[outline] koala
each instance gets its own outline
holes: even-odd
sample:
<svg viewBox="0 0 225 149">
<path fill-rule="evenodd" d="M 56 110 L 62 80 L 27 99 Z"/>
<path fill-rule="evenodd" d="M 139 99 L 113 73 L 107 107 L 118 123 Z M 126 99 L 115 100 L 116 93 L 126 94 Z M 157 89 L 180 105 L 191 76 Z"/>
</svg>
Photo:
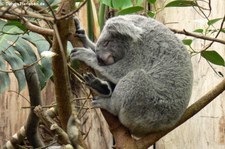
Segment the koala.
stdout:
<svg viewBox="0 0 225 149">
<path fill-rule="evenodd" d="M 144 136 L 150 133 L 158 132 L 174 126 L 184 112 L 189 102 L 191 94 L 193 77 L 191 60 L 188 52 L 180 40 L 167 28 L 163 24 L 145 16 L 135 15 L 125 15 L 111 18 L 107 20 L 99 38 L 96 44 L 92 43 L 85 35 L 83 31 L 78 29 L 77 36 L 79 36 L 84 44 L 84 47 L 74 49 L 71 53 L 71 62 L 78 60 L 84 62 L 100 74 L 98 78 L 89 73 L 84 76 L 85 83 L 93 90 L 100 94 L 93 99 L 93 107 L 104 109 L 117 116 L 122 124 L 129 129 L 132 134 L 138 137 Z"/>
</svg>

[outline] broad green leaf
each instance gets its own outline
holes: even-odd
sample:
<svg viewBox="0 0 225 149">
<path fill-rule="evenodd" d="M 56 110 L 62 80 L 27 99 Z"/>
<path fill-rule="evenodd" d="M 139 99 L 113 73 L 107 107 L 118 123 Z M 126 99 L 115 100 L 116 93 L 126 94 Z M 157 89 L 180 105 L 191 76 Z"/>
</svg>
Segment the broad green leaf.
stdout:
<svg viewBox="0 0 225 149">
<path fill-rule="evenodd" d="M 5 64 L 1 56 L 0 56 L 0 93 L 4 92 L 9 86 L 10 84 L 10 79 L 8 73 L 4 72 L 1 71 L 2 70 L 6 70 Z"/>
<path fill-rule="evenodd" d="M 6 22 L 0 19 L 0 30 L 1 32 L 2 28 L 6 23 Z"/>
<path fill-rule="evenodd" d="M 29 65 L 35 63 L 37 60 L 36 56 L 33 49 L 32 49 L 26 41 L 21 39 L 21 41 L 19 42 L 14 46 L 15 50 L 19 52 L 22 58 L 22 59 L 26 65 Z M 35 65 L 39 80 L 41 88 L 45 88 L 44 87 L 46 84 L 47 78 L 46 78 L 44 73 L 42 72 L 42 68 L 38 63 Z"/>
<path fill-rule="evenodd" d="M 29 57 L 26 57 L 22 56 L 23 58 L 23 60 L 26 64 L 30 64 L 36 61 L 37 61 L 37 57 L 34 51 L 36 50 L 35 47 L 31 47 L 30 43 L 29 43 L 25 40 L 20 38 L 16 43 L 14 47 L 15 47 L 16 51 L 18 47 L 20 49 L 21 49 L 25 52 L 26 52 Z M 25 59 L 30 60 L 26 62 L 25 61 Z"/>
<path fill-rule="evenodd" d="M 202 58 L 203 57 L 210 62 L 217 65 L 225 66 L 225 63 L 223 58 L 215 51 L 205 51 L 201 52 L 201 54 Z"/>
<path fill-rule="evenodd" d="M 192 43 L 192 39 L 184 39 L 182 40 L 183 44 L 190 46 Z"/>
<path fill-rule="evenodd" d="M 135 7 L 130 7 L 122 10 L 117 13 L 117 15 L 122 15 L 134 13 L 140 11 L 142 11 L 144 8 L 140 6 L 133 6 Z"/>
<path fill-rule="evenodd" d="M 22 24 L 18 21 L 14 20 L 12 20 L 8 21 L 5 25 L 6 26 L 16 26 L 20 29 L 25 32 L 27 31 L 27 28 Z"/>
<path fill-rule="evenodd" d="M 0 39 L 0 54 L 2 50 L 5 53 L 1 54 L 3 63 L 5 61 L 10 65 L 13 70 L 23 68 L 24 65 L 32 64 L 32 63 L 36 62 L 41 52 L 49 50 L 50 46 L 43 36 L 40 35 L 32 32 L 29 32 L 29 36 L 28 34 L 24 35 L 14 34 L 1 34 Z M 36 64 L 36 69 L 38 74 L 41 87 L 42 88 L 45 86 L 46 82 L 52 75 L 51 63 L 51 59 L 45 58 L 41 60 L 41 64 L 39 64 L 40 62 Z M 18 31 L 22 32 L 21 31 L 17 26 L 13 25 L 4 25 L 7 23 L 1 20 L 0 21 L 0 29 L 4 31 L 2 32 L 13 33 L 18 33 Z M 23 70 L 19 70 L 14 72 L 18 82 L 19 90 L 20 91 L 25 87 L 26 83 L 26 81 Z M 4 72 L 0 74 L 0 77 L 7 81 L 3 84 L 7 84 L 0 87 L 0 92 L 3 92 L 9 85 L 8 81 L 7 80 L 7 76 Z M 3 67 L 3 64 L 1 64 L 1 67 Z M 38 53 L 35 51 L 38 50 Z M 30 45 L 33 44 L 33 46 Z"/>
<path fill-rule="evenodd" d="M 4 32 L 2 33 L 8 33 L 4 35 L 6 35 L 11 34 L 15 36 L 20 34 L 24 34 L 24 31 L 22 30 L 18 27 L 14 25 L 7 25 L 7 23 L 4 24 L 3 22 L 4 25 L 0 27 L 0 31 Z"/>
<path fill-rule="evenodd" d="M 110 7 L 118 9 L 123 9 L 129 7 L 131 7 L 133 5 L 131 0 L 100 0 L 100 2 Z"/>
<path fill-rule="evenodd" d="M 197 29 L 195 30 L 194 31 L 194 32 L 201 33 L 203 33 L 204 30 L 202 29 Z"/>
<path fill-rule="evenodd" d="M 185 7 L 198 6 L 196 2 L 195 1 L 181 0 L 177 0 L 170 2 L 168 4 L 167 3 L 165 7 Z"/>
<path fill-rule="evenodd" d="M 4 59 L 8 62 L 13 70 L 15 70 L 23 68 L 24 64 L 22 60 L 14 53 L 14 54 L 9 51 L 13 51 L 12 50 L 8 50 L 5 52 L 6 53 L 2 55 Z M 18 92 L 22 91 L 26 85 L 26 81 L 25 76 L 23 69 L 21 70 L 15 71 L 14 73 L 17 79 L 18 83 Z M 13 49 L 12 47 L 9 49 Z"/>
<path fill-rule="evenodd" d="M 222 19 L 223 18 L 218 18 L 210 20 L 209 20 L 207 24 L 210 26 L 211 25 L 212 25 Z"/>
<path fill-rule="evenodd" d="M 122 9 L 132 6 L 132 4 L 131 0 L 112 0 L 112 7 L 118 9 Z"/>
<path fill-rule="evenodd" d="M 136 4 L 139 5 L 141 5 L 142 4 L 144 0 L 136 0 Z"/>
<path fill-rule="evenodd" d="M 112 0 L 100 0 L 100 2 L 108 6 L 112 7 Z"/>
<path fill-rule="evenodd" d="M 49 43 L 44 39 L 44 37 L 36 33 L 31 32 L 31 33 L 28 34 L 30 35 L 25 35 L 23 38 L 32 44 L 37 48 L 39 54 L 40 56 L 43 51 L 48 51 L 50 47 Z M 46 77 L 46 79 L 49 79 L 52 75 L 53 74 L 52 71 L 51 62 L 51 58 L 43 58 L 41 61 L 41 66 L 42 66 L 41 68 Z"/>
<path fill-rule="evenodd" d="M 157 0 L 148 0 L 149 3 L 154 4 L 156 1 Z"/>
<path fill-rule="evenodd" d="M 15 52 L 14 46 L 13 42 L 14 43 L 18 38 L 18 35 L 2 34 L 0 40 L 0 53 L 2 53 L 2 56 L 5 61 L 10 65 L 13 70 L 17 69 L 21 69 L 25 63 L 22 61 L 21 56 L 20 54 Z M 23 69 L 18 71 L 15 71 L 14 73 L 17 79 L 18 83 L 18 92 L 20 92 L 26 86 L 26 82 Z M 19 29 L 21 31 L 19 28 L 12 26 L 6 26 L 4 27 L 5 31 L 12 33 L 17 33 Z M 4 53 L 1 52 L 4 51 Z M 13 46 L 10 45 L 12 45 L 13 43 Z"/>
</svg>

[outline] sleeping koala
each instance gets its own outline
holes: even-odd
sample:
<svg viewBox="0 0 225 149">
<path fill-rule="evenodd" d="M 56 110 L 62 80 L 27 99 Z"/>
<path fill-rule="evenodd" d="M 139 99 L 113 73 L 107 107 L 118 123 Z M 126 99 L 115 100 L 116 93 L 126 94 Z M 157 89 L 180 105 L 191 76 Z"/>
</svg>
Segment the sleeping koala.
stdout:
<svg viewBox="0 0 225 149">
<path fill-rule="evenodd" d="M 117 116 L 122 124 L 128 128 L 133 135 L 138 136 L 143 136 L 153 132 L 157 132 L 173 126 L 179 119 L 187 107 L 191 94 L 193 77 L 190 56 L 186 49 L 183 45 L 171 31 L 162 24 L 150 18 L 138 15 L 126 15 L 112 18 L 107 21 L 96 44 L 92 43 L 85 35 L 83 31 L 78 29 L 78 35 L 84 43 L 84 48 L 75 48 L 71 54 L 71 61 L 79 60 L 84 62 L 98 72 L 101 76 L 99 79 L 91 74 L 87 74 L 83 77 L 89 87 L 100 94 L 98 97 L 94 97 L 93 106 L 97 108 L 102 108 Z"/>
</svg>

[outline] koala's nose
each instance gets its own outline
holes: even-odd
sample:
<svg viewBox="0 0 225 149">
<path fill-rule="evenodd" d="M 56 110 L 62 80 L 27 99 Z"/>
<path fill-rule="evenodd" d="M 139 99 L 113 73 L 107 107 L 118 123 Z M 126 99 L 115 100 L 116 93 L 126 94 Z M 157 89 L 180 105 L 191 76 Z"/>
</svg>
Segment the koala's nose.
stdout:
<svg viewBox="0 0 225 149">
<path fill-rule="evenodd" d="M 110 65 L 114 63 L 115 63 L 115 61 L 113 55 L 109 52 L 103 52 L 101 53 L 97 53 L 97 59 L 99 63 L 99 65 Z"/>
<path fill-rule="evenodd" d="M 97 60 L 99 65 L 102 66 L 106 64 L 104 62 L 99 55 L 97 55 Z"/>
</svg>

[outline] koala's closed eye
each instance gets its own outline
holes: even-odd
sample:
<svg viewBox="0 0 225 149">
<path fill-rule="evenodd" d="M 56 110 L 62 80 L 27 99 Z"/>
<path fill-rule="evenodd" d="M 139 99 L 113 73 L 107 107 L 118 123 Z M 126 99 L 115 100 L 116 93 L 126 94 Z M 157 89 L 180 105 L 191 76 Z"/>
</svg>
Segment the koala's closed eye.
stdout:
<svg viewBox="0 0 225 149">
<path fill-rule="evenodd" d="M 106 40 L 105 42 L 104 40 L 103 46 L 106 47 L 107 47 L 110 42 L 110 40 Z"/>
</svg>

